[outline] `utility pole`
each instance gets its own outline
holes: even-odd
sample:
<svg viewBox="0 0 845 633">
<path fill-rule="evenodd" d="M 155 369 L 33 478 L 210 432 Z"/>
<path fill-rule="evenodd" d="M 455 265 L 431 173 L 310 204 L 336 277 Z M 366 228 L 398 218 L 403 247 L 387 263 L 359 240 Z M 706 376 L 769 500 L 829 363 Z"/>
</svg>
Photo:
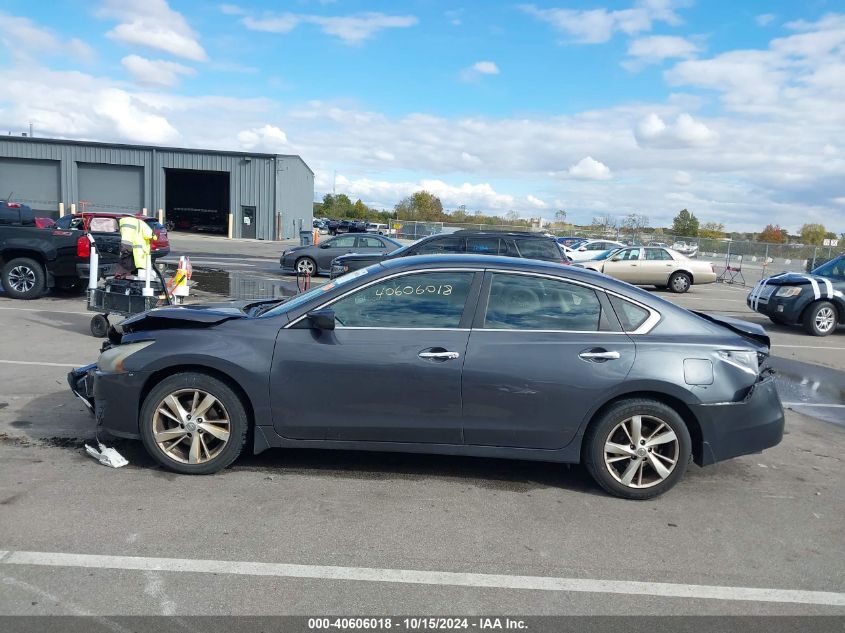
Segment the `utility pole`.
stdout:
<svg viewBox="0 0 845 633">
<path fill-rule="evenodd" d="M 29 136 L 30 138 L 33 137 L 33 124 L 30 120 L 29 125 Z"/>
<path fill-rule="evenodd" d="M 333 196 L 336 196 L 336 182 L 337 170 L 335 169 L 333 173 L 333 187 L 332 192 L 333 190 Z"/>
</svg>

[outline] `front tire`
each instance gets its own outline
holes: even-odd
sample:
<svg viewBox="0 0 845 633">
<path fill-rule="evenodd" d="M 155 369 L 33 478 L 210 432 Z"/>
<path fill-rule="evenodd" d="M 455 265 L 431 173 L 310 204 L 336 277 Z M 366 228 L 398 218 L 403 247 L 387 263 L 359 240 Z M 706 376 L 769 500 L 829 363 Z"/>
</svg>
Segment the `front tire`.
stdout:
<svg viewBox="0 0 845 633">
<path fill-rule="evenodd" d="M 681 272 L 675 272 L 670 277 L 668 286 L 671 291 L 679 294 L 686 293 L 692 285 L 692 280 L 688 274 Z"/>
<path fill-rule="evenodd" d="M 141 412 L 140 427 L 141 439 L 148 453 L 162 466 L 177 473 L 203 475 L 219 472 L 235 461 L 245 445 L 249 422 L 245 407 L 239 395 L 226 383 L 214 377 L 198 372 L 184 372 L 167 377 L 153 388 L 144 401 Z"/>
<path fill-rule="evenodd" d="M 582 459 L 594 480 L 608 493 L 625 499 L 642 500 L 657 497 L 670 489 L 683 477 L 691 456 L 691 441 L 688 429 L 680 415 L 672 408 L 658 401 L 647 399 L 629 399 L 614 404 L 590 425 L 584 439 Z"/>
<path fill-rule="evenodd" d="M 836 329 L 838 322 L 836 307 L 831 302 L 825 301 L 821 301 L 810 305 L 805 311 L 803 318 L 803 326 L 806 332 L 814 336 L 823 337 L 829 335 Z"/>
<path fill-rule="evenodd" d="M 295 270 L 301 274 L 307 274 L 313 277 L 317 275 L 317 265 L 315 261 L 309 257 L 302 257 L 295 262 Z"/>
<path fill-rule="evenodd" d="M 6 263 L 2 269 L 2 284 L 6 294 L 13 299 L 31 300 L 40 297 L 46 289 L 46 276 L 44 268 L 39 262 L 29 258 L 15 258 Z"/>
</svg>

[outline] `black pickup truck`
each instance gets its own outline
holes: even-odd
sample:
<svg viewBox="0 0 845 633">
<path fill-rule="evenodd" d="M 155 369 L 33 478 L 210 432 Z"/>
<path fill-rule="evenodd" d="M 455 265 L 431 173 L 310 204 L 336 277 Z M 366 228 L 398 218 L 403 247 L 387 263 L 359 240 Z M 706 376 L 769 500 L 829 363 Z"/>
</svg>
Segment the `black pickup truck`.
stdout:
<svg viewBox="0 0 845 633">
<path fill-rule="evenodd" d="M 46 289 L 54 287 L 69 288 L 78 285 L 88 278 L 90 243 L 84 231 L 37 227 L 32 209 L 28 206 L 12 202 L 0 201 L 0 281 L 7 297 L 18 299 L 34 299 L 42 295 Z M 119 234 L 94 235 L 100 259 L 99 267 L 101 274 L 111 268 L 117 260 L 119 252 Z"/>
</svg>

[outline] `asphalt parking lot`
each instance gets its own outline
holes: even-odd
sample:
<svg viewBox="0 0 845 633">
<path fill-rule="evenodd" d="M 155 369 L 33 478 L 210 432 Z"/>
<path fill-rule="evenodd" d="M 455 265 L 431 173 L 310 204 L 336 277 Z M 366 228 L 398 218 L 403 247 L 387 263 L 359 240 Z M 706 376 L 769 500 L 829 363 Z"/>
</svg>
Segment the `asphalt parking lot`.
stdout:
<svg viewBox="0 0 845 633">
<path fill-rule="evenodd" d="M 69 369 L 95 360 L 101 342 L 88 333 L 89 315 L 80 296 L 58 294 L 27 303 L 0 297 L 0 535 L 0 614 L 389 614 L 845 614 L 845 491 L 841 486 L 845 437 L 845 330 L 821 340 L 794 329 L 774 326 L 745 308 L 746 288 L 715 285 L 695 288 L 687 295 L 661 294 L 685 307 L 736 316 L 764 324 L 771 334 L 783 401 L 788 402 L 787 435 L 776 448 L 702 469 L 692 465 L 684 480 L 669 494 L 648 502 L 624 502 L 601 493 L 580 466 L 444 457 L 313 451 L 273 451 L 239 460 L 231 469 L 212 477 L 182 477 L 160 470 L 134 442 L 113 442 L 131 463 L 120 470 L 107 469 L 85 455 L 80 445 L 93 437 L 93 420 L 69 391 L 64 378 Z M 227 268 L 290 283 L 277 275 L 279 244 L 174 237 L 174 251 L 191 253 L 195 266 Z"/>
</svg>

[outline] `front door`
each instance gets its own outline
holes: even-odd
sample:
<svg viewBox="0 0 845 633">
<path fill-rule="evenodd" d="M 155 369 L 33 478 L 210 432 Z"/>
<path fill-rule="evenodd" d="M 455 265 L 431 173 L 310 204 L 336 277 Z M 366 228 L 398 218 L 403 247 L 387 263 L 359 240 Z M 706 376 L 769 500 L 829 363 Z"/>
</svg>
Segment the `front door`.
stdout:
<svg viewBox="0 0 845 633">
<path fill-rule="evenodd" d="M 469 333 L 469 324 L 481 281 L 481 274 L 470 271 L 439 271 L 411 273 L 370 284 L 328 304 L 337 317 L 335 331 L 311 330 L 307 319 L 279 332 L 271 375 L 271 392 L 274 424 L 278 433 L 288 438 L 389 442 L 461 444 L 461 375 Z"/>
<path fill-rule="evenodd" d="M 635 353 L 634 343 L 622 332 L 602 292 L 560 279 L 517 274 L 493 273 L 486 280 L 481 292 L 482 300 L 469 340 L 463 374 L 463 404 L 465 444 L 527 448 L 554 449 L 564 447 L 571 441 L 596 402 L 602 401 L 607 392 L 625 379 L 633 364 Z"/>
<path fill-rule="evenodd" d="M 242 218 L 241 237 L 254 239 L 257 235 L 256 230 L 256 207 L 252 206 L 242 206 Z"/>
<path fill-rule="evenodd" d="M 641 278 L 642 248 L 628 248 L 617 253 L 607 260 L 603 267 L 603 272 L 608 275 L 620 280 L 630 283 L 642 283 Z"/>
</svg>

